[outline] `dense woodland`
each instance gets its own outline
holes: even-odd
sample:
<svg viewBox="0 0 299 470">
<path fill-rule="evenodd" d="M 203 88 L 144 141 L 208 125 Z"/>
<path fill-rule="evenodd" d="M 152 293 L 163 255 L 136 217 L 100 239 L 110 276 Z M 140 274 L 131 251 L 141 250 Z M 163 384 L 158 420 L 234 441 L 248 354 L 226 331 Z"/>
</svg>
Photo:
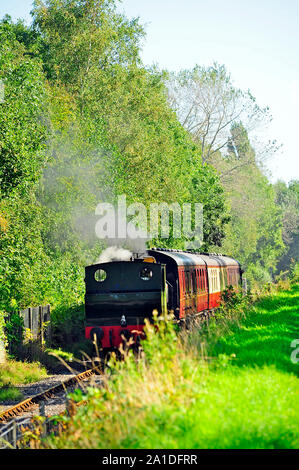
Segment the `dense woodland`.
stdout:
<svg viewBox="0 0 299 470">
<path fill-rule="evenodd" d="M 263 168 L 264 158 L 276 151 L 276 142 L 258 143 L 251 141 L 249 136 L 255 128 L 270 119 L 269 110 L 259 108 L 253 96 L 235 88 L 225 66 L 214 64 L 207 68 L 198 65 L 192 70 L 173 73 L 143 66 L 140 56 L 141 42 L 146 34 L 138 19 L 129 19 L 117 12 L 115 0 L 36 0 L 32 13 L 32 26 L 27 26 L 20 21 L 14 23 L 8 15 L 0 21 L 0 76 L 5 88 L 5 97 L 0 107 L 0 308 L 2 312 L 37 304 L 70 305 L 82 303 L 84 292 L 84 266 L 96 260 L 105 245 L 94 236 L 95 208 L 99 202 L 115 202 L 117 195 L 126 194 L 128 202 L 142 202 L 147 206 L 152 202 L 201 202 L 204 207 L 204 244 L 201 249 L 225 253 L 239 259 L 251 284 L 268 282 L 280 273 L 292 269 L 298 257 L 299 182 L 270 184 Z M 154 240 L 159 246 L 184 248 L 185 240 Z"/>
</svg>

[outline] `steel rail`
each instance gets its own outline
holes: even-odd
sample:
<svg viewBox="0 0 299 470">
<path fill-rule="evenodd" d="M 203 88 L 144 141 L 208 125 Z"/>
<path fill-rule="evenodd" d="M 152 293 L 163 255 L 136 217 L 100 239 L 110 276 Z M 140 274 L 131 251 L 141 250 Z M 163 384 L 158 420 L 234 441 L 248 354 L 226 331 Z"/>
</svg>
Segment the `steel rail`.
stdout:
<svg viewBox="0 0 299 470">
<path fill-rule="evenodd" d="M 0 413 L 0 423 L 6 422 L 8 420 L 20 414 L 28 411 L 32 407 L 37 405 L 41 402 L 48 398 L 52 398 L 56 394 L 81 381 L 99 372 L 99 368 L 95 367 L 70 378 L 52 387 L 41 393 L 28 398 L 23 401 L 4 411 Z"/>
</svg>

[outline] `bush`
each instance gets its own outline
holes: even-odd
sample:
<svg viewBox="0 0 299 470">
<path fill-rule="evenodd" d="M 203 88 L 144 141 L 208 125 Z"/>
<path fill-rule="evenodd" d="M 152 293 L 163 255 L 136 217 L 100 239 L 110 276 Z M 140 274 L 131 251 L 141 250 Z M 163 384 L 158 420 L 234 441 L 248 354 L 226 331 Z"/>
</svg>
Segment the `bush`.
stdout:
<svg viewBox="0 0 299 470">
<path fill-rule="evenodd" d="M 85 392 L 79 391 L 70 396 L 76 401 L 87 400 L 87 405 L 79 408 L 75 415 L 66 419 L 67 428 L 60 436 L 47 438 L 40 446 L 50 448 L 181 448 L 296 448 L 299 444 L 299 407 L 297 398 L 298 380 L 287 363 L 281 361 L 272 349 L 271 335 L 267 329 L 274 321 L 281 324 L 280 310 L 284 304 L 276 311 L 274 306 L 281 301 L 288 305 L 296 299 L 298 295 L 296 291 L 279 293 L 272 297 L 268 296 L 251 306 L 244 316 L 239 317 L 239 326 L 235 321 L 237 314 L 231 316 L 231 326 L 227 320 L 225 332 L 220 321 L 223 343 L 222 350 L 209 348 L 209 358 L 203 355 L 199 344 L 195 347 L 196 341 L 187 343 L 176 335 L 174 325 L 165 318 L 156 318 L 156 325 L 146 325 L 147 338 L 143 343 L 144 355 L 138 358 L 129 352 L 122 362 L 110 362 L 110 376 L 104 379 L 104 385 L 101 389 L 88 388 Z M 248 321 L 258 342 L 261 329 L 266 328 L 263 344 L 266 351 L 261 363 L 258 348 L 249 349 L 246 342 L 249 331 Z M 290 335 L 295 317 L 289 309 L 284 312 L 284 321 Z M 252 362 L 238 363 L 239 350 L 244 351 Z M 225 341 L 230 343 L 237 354 L 233 354 Z M 282 338 L 287 334 L 283 329 Z M 260 312 L 254 317 L 257 308 Z M 192 329 L 191 336 L 196 333 Z M 206 333 L 201 329 L 202 336 Z"/>
</svg>

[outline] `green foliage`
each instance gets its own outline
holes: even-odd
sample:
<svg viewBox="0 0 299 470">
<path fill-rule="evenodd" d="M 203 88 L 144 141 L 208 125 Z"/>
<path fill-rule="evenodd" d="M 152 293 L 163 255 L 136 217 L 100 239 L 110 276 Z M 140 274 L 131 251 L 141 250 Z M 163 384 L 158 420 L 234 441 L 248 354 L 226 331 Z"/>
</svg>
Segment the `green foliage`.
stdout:
<svg viewBox="0 0 299 470">
<path fill-rule="evenodd" d="M 41 32 L 44 44 L 43 59 L 48 75 L 52 79 L 59 79 L 84 95 L 87 93 L 85 80 L 95 67 L 99 69 L 116 64 L 128 65 L 139 60 L 139 42 L 143 34 L 143 30 L 136 19 L 130 21 L 116 12 L 115 0 L 85 0 L 81 1 L 75 0 L 45 0 L 47 1 L 35 0 L 33 12 L 34 27 Z"/>
<path fill-rule="evenodd" d="M 299 330 L 299 314 L 298 305 L 299 291 L 298 284 L 295 284 L 290 291 L 281 291 L 267 295 L 253 305 L 243 319 L 240 325 L 233 324 L 228 332 L 223 336 L 218 338 L 217 342 L 213 341 L 209 341 L 208 354 L 214 355 L 223 354 L 229 355 L 233 353 L 236 355 L 234 364 L 239 367 L 263 367 L 275 365 L 275 369 L 299 375 L 298 364 L 293 364 L 290 358 L 292 350 L 290 346 L 291 342 L 296 339 L 296 335 Z"/>
<path fill-rule="evenodd" d="M 282 180 L 277 182 L 274 187 L 276 195 L 276 202 L 282 212 L 283 228 L 282 236 L 286 247 L 285 251 L 279 260 L 277 267 L 277 272 L 285 271 L 289 271 L 292 265 L 298 262 L 299 256 L 299 199 L 299 184 L 298 180 L 294 180 L 289 183 L 288 187 Z"/>
<path fill-rule="evenodd" d="M 204 251 L 225 251 L 241 261 L 252 281 L 263 282 L 270 280 L 283 249 L 281 210 L 276 207 L 274 190 L 259 169 L 244 125 L 239 122 L 241 111 L 253 116 L 267 115 L 267 109 L 261 110 L 251 95 L 234 88 L 224 66 L 196 67 L 193 71 L 181 73 L 174 84 L 185 90 L 188 86 L 209 102 L 209 111 L 213 116 L 213 130 L 198 109 L 189 115 L 189 125 L 183 127 L 180 113 L 171 103 L 171 95 L 166 87 L 172 76 L 153 67 L 145 68 L 140 60 L 140 45 L 145 33 L 137 18 L 130 20 L 117 12 L 115 0 L 35 0 L 32 26 L 27 26 L 21 21 L 14 23 L 8 15 L 0 22 L 0 76 L 5 86 L 5 100 L 0 105 L 0 281 L 1 287 L 0 310 L 6 311 L 50 302 L 54 309 L 53 320 L 56 331 L 61 327 L 60 340 L 68 343 L 82 325 L 82 315 L 71 315 L 84 302 L 84 266 L 95 262 L 105 245 L 95 237 L 95 208 L 100 201 L 115 203 L 118 195 L 127 195 L 127 204 L 142 202 L 148 208 L 151 202 L 203 203 Z M 182 249 L 186 247 L 186 238 L 174 239 L 171 233 L 168 239 L 155 238 L 151 244 Z M 224 159 L 217 150 L 227 142 L 229 153 Z M 229 118 L 227 123 L 220 120 L 224 114 Z M 216 132 L 219 127 L 224 129 L 223 133 Z M 195 124 L 196 132 L 190 128 Z"/>
<path fill-rule="evenodd" d="M 9 401 L 9 402 L 13 401 L 17 402 L 22 400 L 23 396 L 21 392 L 16 388 L 8 385 L 1 387 L 0 392 L 0 403 Z"/>
<path fill-rule="evenodd" d="M 66 225 L 72 228 L 69 232 L 76 233 L 75 222 L 81 217 L 91 222 L 95 204 L 103 200 L 113 202 L 118 194 L 126 194 L 128 203 L 141 202 L 148 207 L 151 202 L 208 202 L 204 208 L 206 224 L 205 240 L 207 245 L 212 241 L 218 244 L 222 237 L 225 220 L 223 197 L 219 180 L 210 167 L 202 169 L 200 151 L 192 142 L 169 107 L 163 82 L 164 74 L 154 69 L 148 70 L 141 66 L 138 56 L 138 44 L 144 32 L 136 20 L 129 22 L 121 15 L 116 14 L 113 3 L 48 1 L 43 9 L 37 1 L 34 13 L 35 25 L 47 45 L 47 55 L 53 63 L 52 69 L 58 72 L 51 75 L 51 88 L 62 97 L 62 105 L 72 102 L 72 111 L 64 122 L 59 121 L 59 134 L 55 134 L 52 144 L 53 157 L 50 163 L 49 174 L 52 183 L 57 180 L 56 189 L 48 191 L 46 178 L 42 196 L 43 204 L 56 206 L 55 216 L 61 216 L 65 227 L 56 219 L 57 233 L 66 232 Z M 94 240 L 85 230 L 82 237 L 89 240 L 89 249 Z M 171 246 L 175 242 L 171 239 L 161 241 Z M 111 34 L 118 38 L 117 51 Z M 183 248 L 184 240 L 174 241 Z M 81 205 L 80 212 L 77 208 L 79 197 Z M 67 248 L 75 242 L 73 236 Z M 57 86 L 63 89 L 62 96 Z M 60 206 L 63 197 L 64 208 Z M 64 240 L 70 238 L 68 233 Z M 109 11 L 109 22 L 106 16 Z M 76 137 L 73 131 L 76 127 Z"/>
<path fill-rule="evenodd" d="M 170 315 L 164 316 L 158 316 L 157 313 L 153 315 L 153 320 L 154 324 L 151 324 L 147 319 L 145 328 L 146 340 L 143 345 L 143 347 L 146 359 L 148 365 L 161 368 L 161 370 L 167 371 L 169 367 L 172 363 L 177 351 L 177 336 L 171 320 L 174 318 Z"/>
<path fill-rule="evenodd" d="M 178 121 L 174 112 L 169 108 L 164 80 L 164 73 L 143 67 L 139 57 L 139 44 L 145 33 L 137 20 L 130 21 L 116 12 L 114 2 L 50 0 L 46 2 L 35 1 L 33 12 L 33 26 L 27 27 L 21 22 L 14 23 L 6 16 L 1 23 L 0 36 L 2 48 L 0 75 L 5 84 L 5 101 L 0 106 L 1 159 L 0 240 L 1 261 L 0 266 L 1 297 L 0 309 L 11 311 L 11 301 L 19 308 L 47 303 L 57 308 L 53 315 L 54 325 L 60 314 L 61 337 L 69 343 L 79 325 L 63 313 L 83 303 L 84 287 L 84 266 L 95 261 L 103 248 L 103 243 L 95 238 L 95 206 L 102 201 L 114 202 L 118 194 L 127 194 L 127 203 L 142 202 L 148 207 L 151 202 L 200 202 L 204 203 L 205 249 L 211 244 L 221 244 L 227 219 L 226 208 L 219 178 L 211 167 L 201 165 L 201 152 Z M 171 237 L 166 240 L 154 240 L 156 244 L 184 248 L 185 239 L 175 240 Z M 69 331 L 67 321 L 72 325 Z"/>
<path fill-rule="evenodd" d="M 12 356 L 16 356 L 18 352 L 23 340 L 24 330 L 23 320 L 18 312 L 11 312 L 9 317 L 5 324 L 5 334 L 7 341 L 10 346 L 10 353 Z"/>
<path fill-rule="evenodd" d="M 45 89 L 45 82 L 40 62 L 27 56 L 25 48 L 16 40 L 15 27 L 7 17 L 0 24 L 0 40 L 1 46 L 0 69 L 0 77 L 3 81 L 5 86 L 5 99 L 0 105 L 0 180 L 1 184 L 0 197 L 0 250 L 1 254 L 0 273 L 1 293 L 0 308 L 7 311 L 11 310 L 12 304 L 21 306 L 35 298 L 39 289 L 38 280 L 32 279 L 38 259 L 41 264 L 45 258 L 39 228 L 40 223 L 39 212 L 34 192 L 46 160 L 45 154 L 47 131 L 47 103 Z M 41 272 L 41 265 L 37 271 Z"/>
<path fill-rule="evenodd" d="M 1 310 L 0 311 L 0 341 L 1 343 L 5 343 L 6 342 L 6 338 L 4 333 L 5 325 L 5 312 Z"/>
<path fill-rule="evenodd" d="M 0 67 L 0 79 L 4 82 L 5 92 L 5 97 L 0 106 L 0 149 L 1 155 L 0 170 L 1 198 L 14 195 L 16 189 L 24 194 L 39 178 L 45 159 L 45 142 L 47 134 L 46 121 L 47 116 L 46 105 L 45 84 L 40 62 L 28 57 L 24 48 L 17 40 L 14 33 L 14 29 L 10 22 L 5 20 L 0 23 L 0 44 L 1 48 Z"/>
<path fill-rule="evenodd" d="M 208 248 L 222 246 L 221 251 L 236 258 L 240 261 L 248 279 L 252 286 L 270 281 L 273 277 L 278 261 L 284 250 L 285 237 L 282 237 L 283 219 L 282 213 L 277 204 L 274 188 L 263 174 L 260 167 L 261 156 L 277 151 L 276 141 L 264 144 L 258 150 L 258 158 L 248 136 L 248 129 L 253 130 L 256 126 L 266 122 L 270 119 L 268 108 L 261 109 L 249 91 L 244 92 L 234 86 L 225 66 L 217 64 L 209 67 L 196 66 L 192 69 L 170 74 L 167 81 L 170 104 L 176 112 L 181 123 L 187 129 L 201 151 L 202 161 L 211 163 L 218 171 L 222 187 L 222 218 L 218 212 L 214 213 L 218 219 L 218 227 L 213 217 L 208 217 L 214 212 L 208 210 L 204 222 L 206 234 L 205 240 Z M 219 208 L 219 200 L 211 198 L 211 206 Z M 209 236 L 209 222 L 212 222 L 213 228 Z M 212 190 L 208 195 L 208 199 L 216 192 Z M 291 264 L 289 256 L 286 264 Z M 288 211 L 284 211 L 284 217 Z"/>
<path fill-rule="evenodd" d="M 83 339 L 82 335 L 84 335 L 84 322 L 85 318 L 84 311 L 84 305 L 71 306 L 68 304 L 60 304 L 54 309 L 51 317 L 52 335 L 52 342 L 54 346 L 63 345 L 64 350 L 70 350 L 76 342 L 80 341 Z"/>
<path fill-rule="evenodd" d="M 296 264 L 292 266 L 291 275 L 290 274 L 291 282 L 294 284 L 299 283 L 299 262 L 296 263 Z"/>
<path fill-rule="evenodd" d="M 70 397 L 77 401 L 87 400 L 87 404 L 79 408 L 75 415 L 64 419 L 65 431 L 58 436 L 51 436 L 38 444 L 43 448 L 143 448 L 155 449 L 238 448 L 243 449 L 272 448 L 297 448 L 299 443 L 298 427 L 297 372 L 298 364 L 292 364 L 290 343 L 298 326 L 298 313 L 294 308 L 298 303 L 298 284 L 290 291 L 278 291 L 262 298 L 241 315 L 241 311 L 237 311 L 242 301 L 227 292 L 229 299 L 228 312 L 236 312 L 226 320 L 226 327 L 220 322 L 213 331 L 194 329 L 191 333 L 191 341 L 186 343 L 180 334 L 177 338 L 172 324 L 161 317 L 155 327 L 147 325 L 147 339 L 143 342 L 145 354 L 138 360 L 130 355 L 114 367 L 113 374 L 100 389 L 91 388 Z M 206 335 L 218 340 L 209 342 L 210 347 L 205 355 L 196 339 Z"/>
<path fill-rule="evenodd" d="M 239 260 L 245 272 L 244 276 L 248 279 L 252 287 L 263 284 L 271 280 L 279 258 L 285 249 L 282 236 L 283 225 L 281 211 L 276 202 L 274 188 L 263 174 L 256 161 L 256 154 L 250 143 L 247 132 L 241 122 L 233 126 L 231 133 L 231 139 L 227 157 L 223 157 L 219 154 L 214 157 L 214 164 L 222 175 L 222 182 L 229 201 L 231 218 L 226 230 L 226 236 L 223 243 L 223 251 Z"/>
<path fill-rule="evenodd" d="M 32 383 L 47 377 L 47 373 L 45 368 L 41 367 L 39 363 L 28 363 L 24 361 L 20 362 L 12 360 L 8 360 L 4 365 L 0 365 L 0 402 L 8 400 L 13 400 L 18 401 L 22 399 L 22 393 L 15 386 L 22 384 L 27 384 Z"/>
<path fill-rule="evenodd" d="M 64 351 L 60 348 L 57 349 L 49 348 L 45 350 L 45 353 L 48 354 L 52 355 L 55 357 L 63 359 L 63 361 L 73 362 L 74 358 L 73 354 L 67 351 Z"/>
</svg>

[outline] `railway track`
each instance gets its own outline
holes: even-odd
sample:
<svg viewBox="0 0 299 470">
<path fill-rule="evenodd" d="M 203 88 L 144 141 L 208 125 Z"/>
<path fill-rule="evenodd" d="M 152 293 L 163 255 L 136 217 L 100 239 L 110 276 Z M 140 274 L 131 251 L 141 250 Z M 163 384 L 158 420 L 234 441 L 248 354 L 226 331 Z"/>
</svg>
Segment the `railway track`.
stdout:
<svg viewBox="0 0 299 470">
<path fill-rule="evenodd" d="M 98 367 L 94 367 L 94 368 L 87 370 L 72 377 L 50 388 L 43 392 L 26 399 L 19 403 L 4 411 L 0 413 L 0 424 L 4 423 L 13 418 L 27 412 L 37 405 L 46 400 L 52 398 L 56 395 L 70 387 L 77 384 L 93 375 L 101 373 Z"/>
</svg>

